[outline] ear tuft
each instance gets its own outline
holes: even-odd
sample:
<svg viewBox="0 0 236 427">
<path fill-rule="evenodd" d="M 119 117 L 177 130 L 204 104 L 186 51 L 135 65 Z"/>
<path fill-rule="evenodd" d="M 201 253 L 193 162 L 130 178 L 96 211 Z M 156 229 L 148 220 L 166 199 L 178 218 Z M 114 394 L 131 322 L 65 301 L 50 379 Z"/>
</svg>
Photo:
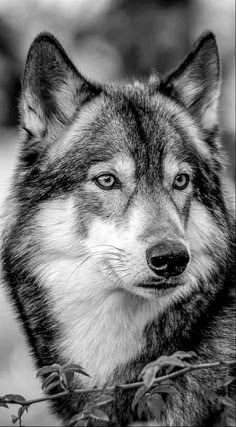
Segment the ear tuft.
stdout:
<svg viewBox="0 0 236 427">
<path fill-rule="evenodd" d="M 39 139 L 47 135 L 49 139 L 55 139 L 59 132 L 63 127 L 71 122 L 77 110 L 85 102 L 97 94 L 98 89 L 92 85 L 84 78 L 80 74 L 65 52 L 63 48 L 53 35 L 46 33 L 41 33 L 36 37 L 31 46 L 28 53 L 22 87 L 21 108 L 21 116 L 22 126 L 30 133 Z"/>
<path fill-rule="evenodd" d="M 176 70 L 166 77 L 163 83 L 164 89 L 175 94 L 190 112 L 199 122 L 203 129 L 210 131 L 216 126 L 218 118 L 218 104 L 219 100 L 221 79 L 220 74 L 220 65 L 218 49 L 215 36 L 211 31 L 205 31 L 196 42 L 191 51 L 180 66 Z"/>
</svg>

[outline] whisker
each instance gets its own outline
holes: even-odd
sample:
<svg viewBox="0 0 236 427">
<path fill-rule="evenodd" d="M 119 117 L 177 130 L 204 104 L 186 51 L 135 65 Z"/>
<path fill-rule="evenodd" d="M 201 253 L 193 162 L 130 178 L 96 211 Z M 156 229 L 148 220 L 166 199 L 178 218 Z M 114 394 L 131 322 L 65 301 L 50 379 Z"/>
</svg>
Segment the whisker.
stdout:
<svg viewBox="0 0 236 427">
<path fill-rule="evenodd" d="M 116 246 L 110 245 L 96 245 L 94 246 L 93 246 L 89 249 L 92 249 L 102 247 L 109 247 L 114 249 L 120 252 L 125 252 L 123 249 L 115 247 Z"/>
<path fill-rule="evenodd" d="M 92 246 L 90 249 L 90 250 L 95 248 L 104 247 L 108 247 L 112 248 L 121 253 L 120 255 L 126 254 L 124 255 L 132 255 L 125 250 L 117 247 L 116 247 L 112 245 L 94 245 L 96 246 Z"/>
<path fill-rule="evenodd" d="M 104 260 L 105 261 L 120 261 L 120 255 L 114 252 L 95 252 L 88 254 L 88 256 L 78 265 L 75 268 L 71 273 L 68 278 L 66 282 L 66 286 L 74 273 L 77 272 L 77 274 L 84 263 L 85 263 L 94 257 L 95 258 L 102 258 L 107 255 L 109 255 L 109 259 L 107 256 Z M 94 266 L 100 262 L 100 260 L 93 264 L 93 266 Z M 112 254 L 112 258 L 111 256 Z"/>
</svg>

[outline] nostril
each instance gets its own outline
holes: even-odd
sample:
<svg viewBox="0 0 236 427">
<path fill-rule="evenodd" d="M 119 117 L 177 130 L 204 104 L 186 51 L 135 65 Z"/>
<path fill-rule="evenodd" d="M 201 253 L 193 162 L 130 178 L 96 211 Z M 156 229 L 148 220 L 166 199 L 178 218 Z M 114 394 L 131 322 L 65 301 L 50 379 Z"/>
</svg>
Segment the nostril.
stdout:
<svg viewBox="0 0 236 427">
<path fill-rule="evenodd" d="M 152 267 L 156 268 L 157 269 L 164 270 L 162 269 L 167 269 L 168 265 L 168 258 L 165 256 L 160 256 L 158 257 L 151 257 L 151 259 L 150 259 Z"/>
<path fill-rule="evenodd" d="M 186 251 L 177 255 L 176 257 L 169 266 L 169 269 L 173 276 L 175 276 L 179 275 L 184 272 L 188 264 L 190 259 L 189 255 L 187 251 Z"/>
<path fill-rule="evenodd" d="M 190 259 L 189 255 L 187 251 L 184 252 L 179 254 L 177 258 L 177 264 L 181 266 L 181 265 L 185 266 L 184 265 L 188 264 L 188 263 Z"/>
</svg>

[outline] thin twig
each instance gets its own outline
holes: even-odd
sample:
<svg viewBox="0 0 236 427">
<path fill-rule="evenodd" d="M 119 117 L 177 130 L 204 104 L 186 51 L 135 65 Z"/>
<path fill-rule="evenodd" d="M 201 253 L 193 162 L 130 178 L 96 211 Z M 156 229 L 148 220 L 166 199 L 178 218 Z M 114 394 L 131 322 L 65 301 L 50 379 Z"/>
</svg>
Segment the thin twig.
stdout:
<svg viewBox="0 0 236 427">
<path fill-rule="evenodd" d="M 26 401 L 10 400 L 4 400 L 8 404 L 16 404 L 24 406 L 50 400 L 53 400 L 74 394 L 84 394 L 104 392 L 111 392 L 119 390 L 127 390 L 136 389 L 144 385 L 144 381 L 139 381 L 139 382 L 117 385 L 104 388 L 92 388 L 82 389 L 68 390 L 60 392 L 56 394 Z M 236 364 L 236 359 L 231 361 L 227 361 L 221 362 L 221 361 L 206 363 L 195 364 L 191 365 L 172 373 L 159 377 L 154 380 L 153 385 L 158 384 L 166 380 L 176 378 L 190 372 L 202 369 L 206 369 L 224 366 L 230 367 Z"/>
</svg>

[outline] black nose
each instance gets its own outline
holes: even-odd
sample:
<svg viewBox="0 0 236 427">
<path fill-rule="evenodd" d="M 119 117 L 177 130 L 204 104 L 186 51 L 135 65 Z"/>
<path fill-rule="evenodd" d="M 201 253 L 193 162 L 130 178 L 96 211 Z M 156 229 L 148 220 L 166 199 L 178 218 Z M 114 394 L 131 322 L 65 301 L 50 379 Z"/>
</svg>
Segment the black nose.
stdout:
<svg viewBox="0 0 236 427">
<path fill-rule="evenodd" d="M 156 275 L 167 278 L 173 276 L 177 276 L 181 274 L 186 268 L 190 258 L 186 246 L 182 243 L 177 242 L 173 241 L 169 241 L 165 242 L 162 242 L 150 248 L 146 252 L 146 256 L 148 264 L 151 269 Z"/>
</svg>

